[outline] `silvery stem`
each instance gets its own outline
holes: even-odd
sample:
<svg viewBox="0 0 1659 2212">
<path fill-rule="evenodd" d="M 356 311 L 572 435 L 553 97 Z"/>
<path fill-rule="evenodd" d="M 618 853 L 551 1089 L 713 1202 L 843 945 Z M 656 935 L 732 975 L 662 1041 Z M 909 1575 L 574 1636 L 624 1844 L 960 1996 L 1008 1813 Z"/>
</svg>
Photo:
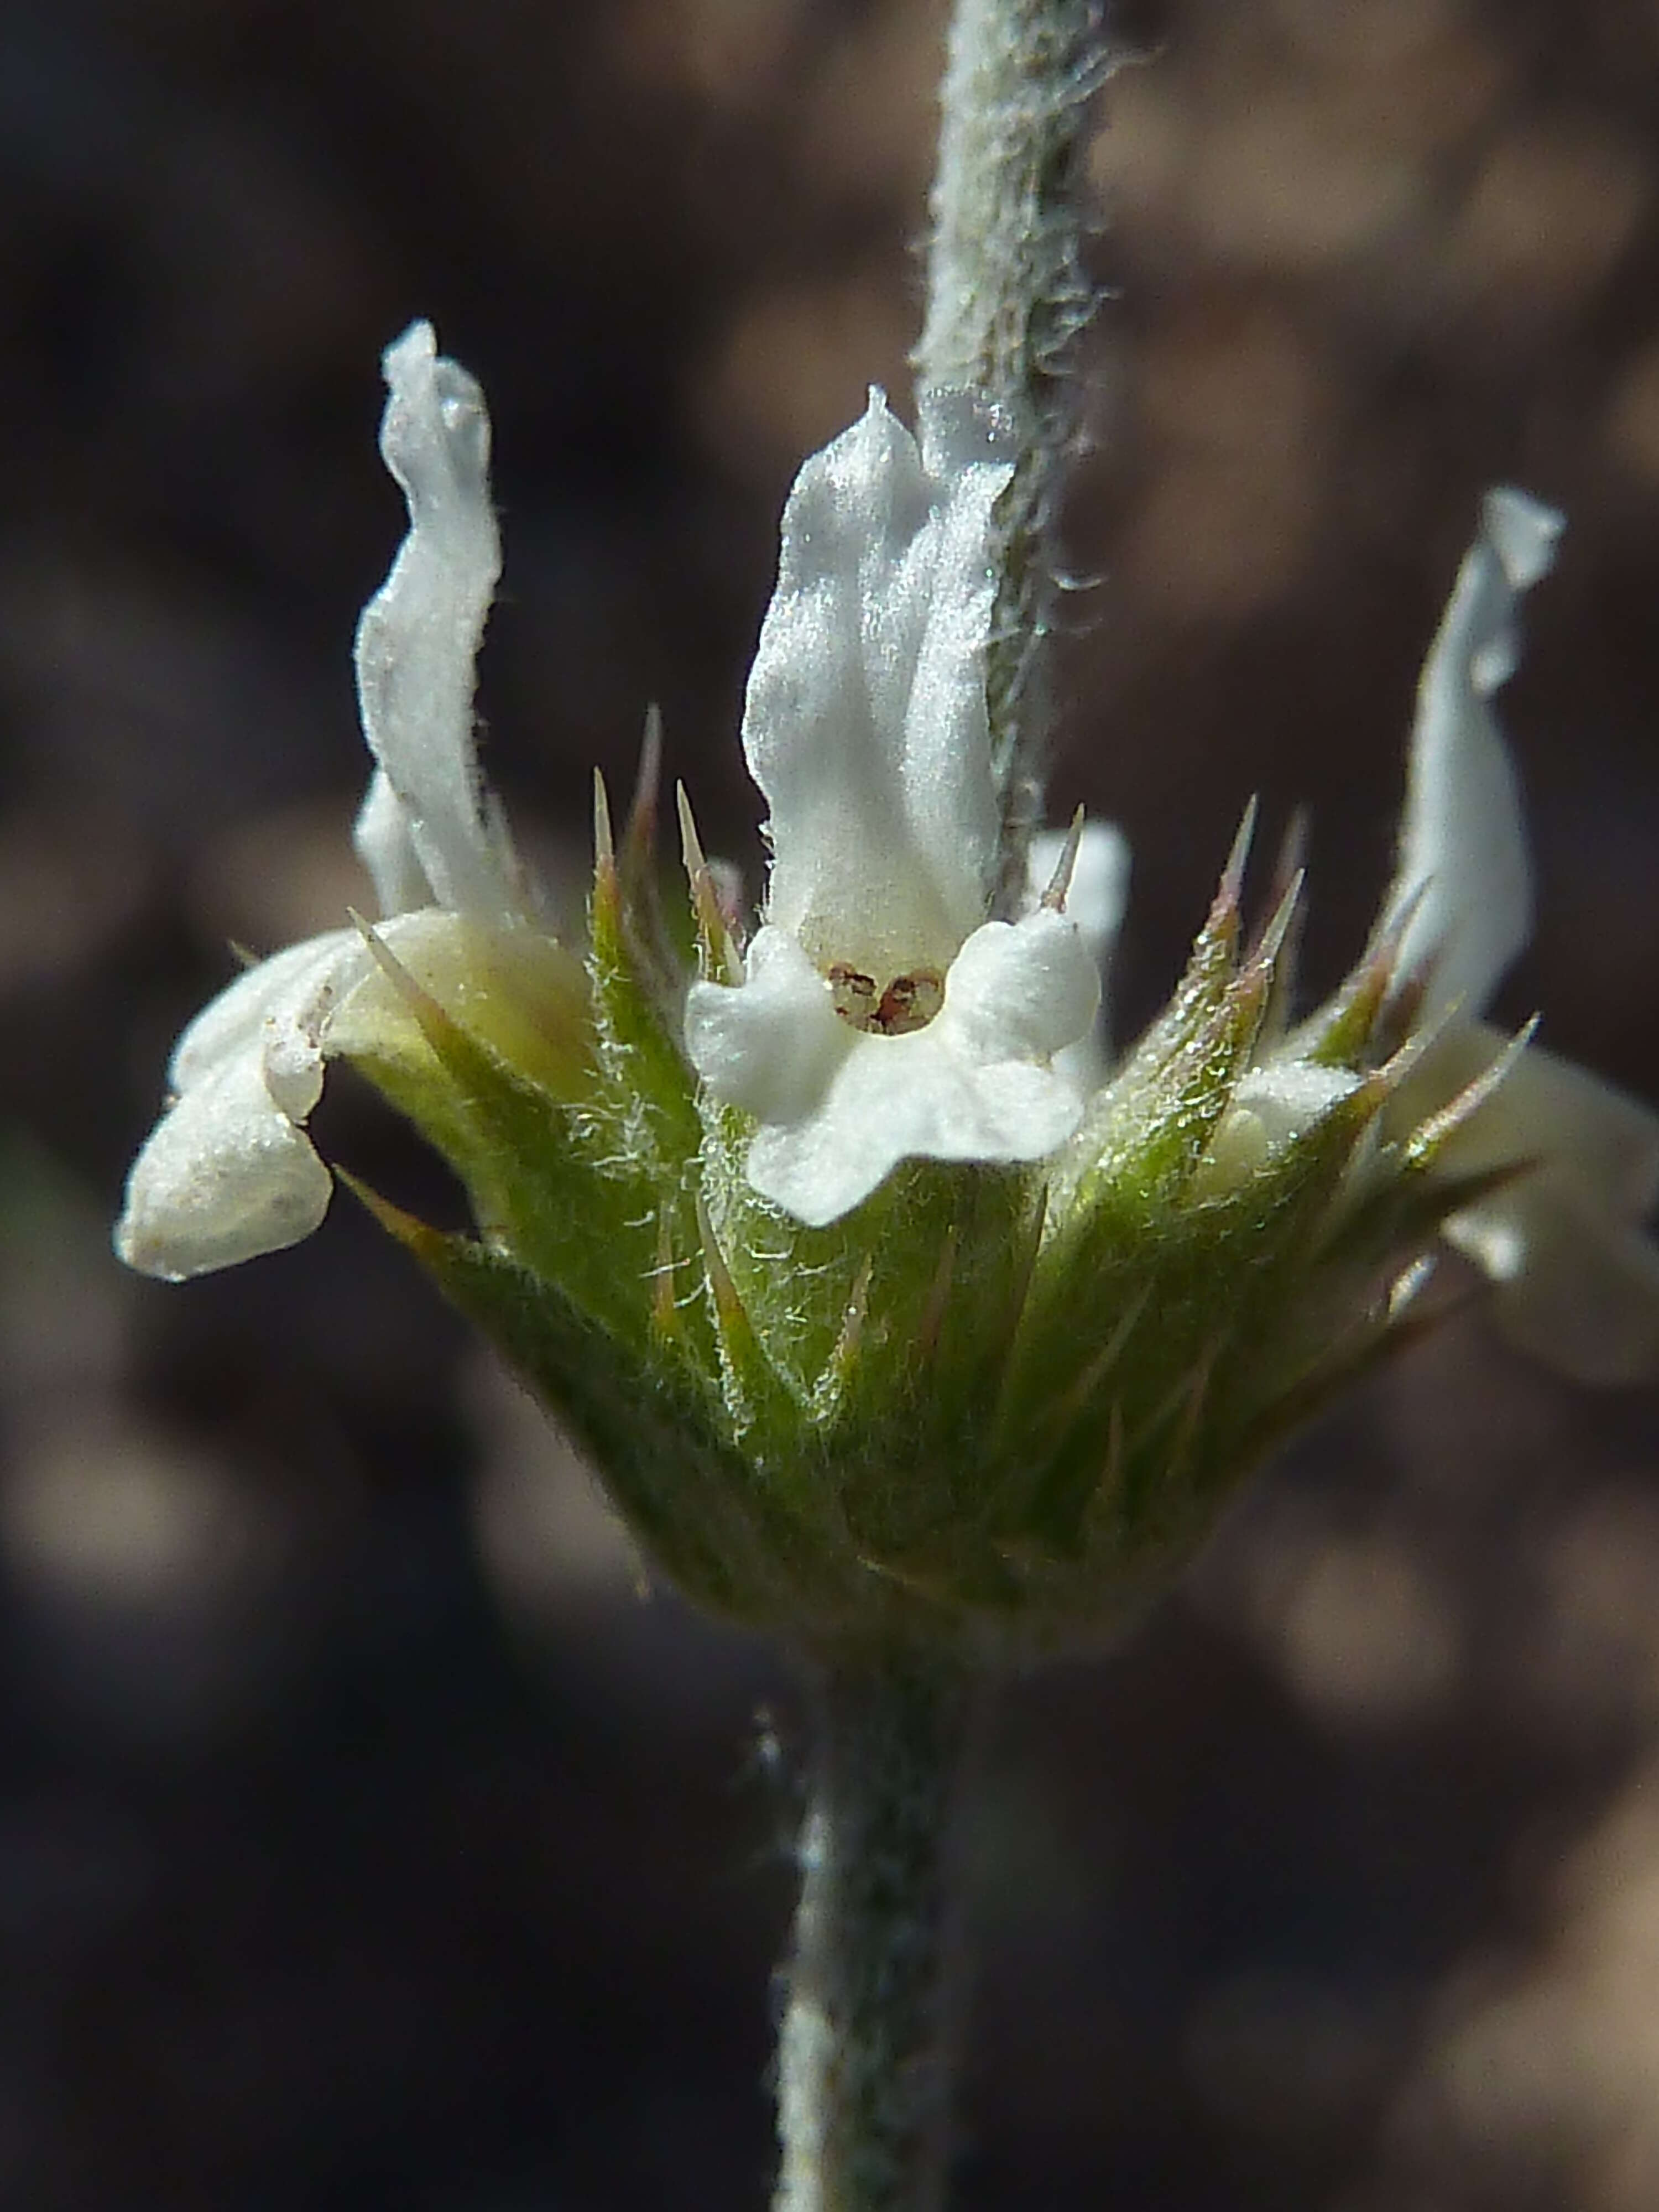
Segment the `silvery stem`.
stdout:
<svg viewBox="0 0 1659 2212">
<path fill-rule="evenodd" d="M 975 1681 L 953 1662 L 929 1654 L 902 1652 L 828 1661 L 814 1680 L 817 1736 L 799 1852 L 802 1879 L 779 2053 L 779 2128 L 783 2156 L 773 2212 L 941 2212 L 946 2175 L 959 1885 L 957 1803 L 978 1702 Z"/>
<path fill-rule="evenodd" d="M 1050 714 L 1046 648 L 1054 624 L 1056 580 L 1052 536 L 1066 465 L 1075 446 L 1077 404 L 1070 356 L 1096 301 L 1082 258 L 1085 225 L 1074 186 L 1091 100 L 1109 69 L 1101 0 L 957 0 L 942 88 L 939 155 L 932 195 L 926 325 L 914 358 L 919 386 L 973 390 L 1000 410 L 1012 428 L 1018 457 L 1014 480 L 1000 505 L 1000 588 L 986 677 L 994 763 L 1005 810 L 1005 881 L 1023 872 L 1024 848 L 1036 814 Z"/>
</svg>

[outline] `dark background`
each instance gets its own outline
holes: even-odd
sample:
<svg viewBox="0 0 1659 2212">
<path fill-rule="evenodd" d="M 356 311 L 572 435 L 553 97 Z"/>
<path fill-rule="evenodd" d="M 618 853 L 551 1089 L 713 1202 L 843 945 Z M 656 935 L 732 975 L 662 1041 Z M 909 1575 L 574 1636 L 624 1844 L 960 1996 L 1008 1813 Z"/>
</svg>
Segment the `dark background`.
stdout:
<svg viewBox="0 0 1659 2212">
<path fill-rule="evenodd" d="M 793 1693 L 769 1654 L 637 1594 L 624 1551 L 557 1443 L 349 1202 L 299 1251 L 176 1291 L 124 1277 L 106 1247 L 125 1166 L 156 1107 L 170 1036 L 228 972 L 227 939 L 270 949 L 361 898 L 345 834 L 364 776 L 349 671 L 350 629 L 402 527 L 374 453 L 378 349 L 421 312 L 490 394 L 508 562 L 483 678 L 489 771 L 549 875 L 576 905 L 591 764 L 624 779 L 649 699 L 715 848 L 757 861 L 735 720 L 789 475 L 882 379 L 904 395 L 941 14 L 932 0 L 8 0 L 0 35 L 0 2203 L 43 2212 L 554 2212 L 760 2205 L 769 2163 L 768 1973 L 785 1925 Z M 1659 1431 L 1650 1396 L 1574 1395 L 1511 1358 L 1475 1315 L 1452 1325 L 1252 1489 L 1181 1589 L 1116 1652 L 1009 1696 L 976 1819 L 981 1952 L 959 2202 L 964 2211 L 1642 2212 L 1659 2201 Z M 1565 505 L 1572 526 L 1506 709 L 1534 807 L 1542 919 L 1504 1012 L 1543 1006 L 1551 1042 L 1659 1097 L 1659 11 L 1647 0 L 1171 0 L 1120 17 L 1151 59 L 1116 81 L 1091 163 L 1109 305 L 1086 366 L 1097 440 L 1069 525 L 1077 597 L 1054 797 L 1121 820 L 1137 854 L 1121 1030 L 1166 988 L 1246 796 L 1313 804 L 1314 983 L 1354 952 L 1384 877 L 1414 673 L 1486 483 L 1507 476 Z M 438 1174 L 338 1072 L 318 1125 L 328 1149 L 415 1201 L 453 1205 Z"/>
</svg>

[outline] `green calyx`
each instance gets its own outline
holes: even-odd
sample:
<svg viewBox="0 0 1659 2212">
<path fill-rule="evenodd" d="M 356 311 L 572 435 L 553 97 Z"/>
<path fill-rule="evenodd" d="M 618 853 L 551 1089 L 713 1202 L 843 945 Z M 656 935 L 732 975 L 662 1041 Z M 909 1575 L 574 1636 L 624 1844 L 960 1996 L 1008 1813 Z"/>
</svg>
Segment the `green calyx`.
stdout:
<svg viewBox="0 0 1659 2212">
<path fill-rule="evenodd" d="M 586 969 L 553 946 L 487 951 L 467 991 L 418 983 L 382 951 L 396 1017 L 356 1025 L 349 1054 L 449 1160 L 469 1188 L 479 1234 L 441 1235 L 354 1185 L 583 1447 L 653 1566 L 716 1613 L 817 1644 L 918 1638 L 1011 1658 L 1085 1639 L 1169 1578 L 1250 1466 L 1421 1322 L 1406 1298 L 1443 1218 L 1492 1188 L 1438 1172 L 1438 1152 L 1480 1100 L 1473 1091 L 1401 1121 L 1400 1088 L 1419 1060 L 1389 943 L 1375 946 L 1330 1007 L 1293 1036 L 1281 1024 L 1297 885 L 1255 942 L 1244 939 L 1237 851 L 1172 1004 L 1093 1100 L 1072 1142 L 1036 1167 L 908 1163 L 840 1222 L 809 1230 L 756 1195 L 743 1172 L 751 1123 L 701 1094 L 679 1046 L 679 1006 L 694 947 L 706 975 L 736 973 L 727 928 L 688 821 L 694 928 L 680 944 L 658 902 L 647 800 L 616 852 L 602 805 Z"/>
</svg>

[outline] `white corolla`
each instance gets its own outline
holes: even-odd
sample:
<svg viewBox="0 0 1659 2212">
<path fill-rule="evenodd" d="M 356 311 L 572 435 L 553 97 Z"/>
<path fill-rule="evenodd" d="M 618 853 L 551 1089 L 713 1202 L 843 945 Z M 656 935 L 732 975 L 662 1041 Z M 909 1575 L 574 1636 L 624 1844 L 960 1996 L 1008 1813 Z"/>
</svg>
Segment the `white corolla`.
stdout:
<svg viewBox="0 0 1659 2212">
<path fill-rule="evenodd" d="M 1420 682 L 1398 868 L 1389 911 L 1403 923 L 1400 970 L 1425 987 L 1419 1025 L 1440 1032 L 1399 1104 L 1419 1114 L 1489 1070 L 1506 1047 L 1503 1035 L 1481 1019 L 1498 983 L 1532 933 L 1534 893 L 1518 782 L 1491 701 L 1518 660 L 1518 599 L 1552 565 L 1563 518 L 1521 492 L 1503 488 L 1486 495 L 1480 534 L 1465 560 Z M 1631 1381 L 1659 1369 L 1659 1248 L 1642 1227 L 1659 1200 L 1659 1116 L 1644 1104 L 1559 1056 L 1529 1042 L 1443 1156 L 1447 1173 L 1469 1173 L 1521 1162 L 1525 1169 L 1498 1193 L 1449 1219 L 1442 1233 L 1492 1279 L 1499 1322 L 1528 1352 L 1583 1381 Z"/>
<path fill-rule="evenodd" d="M 868 1196 L 902 1158 L 1032 1162 L 1054 1151 L 1077 1127 L 1085 1100 L 1076 1048 L 1091 1034 L 1100 999 L 1097 951 L 1066 910 L 1064 884 L 1014 921 L 988 919 L 1000 828 L 985 702 L 984 662 L 994 601 L 991 512 L 1012 471 L 974 410 L 948 398 L 923 403 L 920 446 L 873 391 L 863 418 L 801 469 L 782 517 L 781 569 L 748 686 L 742 738 L 750 772 L 769 804 L 769 874 L 763 922 L 747 950 L 742 983 L 698 982 L 689 994 L 688 1053 L 711 1094 L 756 1117 L 746 1173 L 757 1191 L 810 1225 L 830 1224 Z M 1077 872 L 1089 918 L 1114 919 L 1121 902 L 1121 848 L 1113 831 L 1094 828 Z"/>
<path fill-rule="evenodd" d="M 514 874 L 504 834 L 478 783 L 473 733 L 474 661 L 500 568 L 499 540 L 488 490 L 489 422 L 479 387 L 463 368 L 437 355 L 432 326 L 418 322 L 387 350 L 380 452 L 407 500 L 410 528 L 384 586 L 363 611 L 355 652 L 362 729 L 375 764 L 354 839 L 378 891 L 384 943 L 418 971 L 463 957 L 470 925 L 497 932 L 517 921 Z M 319 1226 L 329 1203 L 333 1180 L 306 1133 L 343 1005 L 375 970 L 373 952 L 360 929 L 346 927 L 287 949 L 248 970 L 190 1024 L 176 1047 L 168 1073 L 173 1101 L 133 1166 L 115 1241 L 121 1257 L 143 1272 L 178 1280 L 295 1243 Z"/>
</svg>

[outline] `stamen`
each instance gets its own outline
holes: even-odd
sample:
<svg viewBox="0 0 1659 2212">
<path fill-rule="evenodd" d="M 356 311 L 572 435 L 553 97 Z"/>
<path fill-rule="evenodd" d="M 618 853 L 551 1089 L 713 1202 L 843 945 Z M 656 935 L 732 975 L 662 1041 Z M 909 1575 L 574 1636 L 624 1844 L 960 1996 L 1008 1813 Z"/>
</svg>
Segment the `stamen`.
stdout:
<svg viewBox="0 0 1659 2212">
<path fill-rule="evenodd" d="M 907 1034 L 927 1026 L 939 1012 L 944 999 L 944 981 L 934 970 L 923 969 L 896 978 L 883 994 L 871 1025 L 883 1035 Z"/>
<path fill-rule="evenodd" d="M 831 965 L 827 975 L 836 1014 L 859 1030 L 872 1029 L 878 1006 L 878 991 L 874 978 L 841 962 Z"/>
<path fill-rule="evenodd" d="M 933 969 L 921 969 L 897 976 L 881 988 L 873 976 L 838 962 L 826 971 L 836 1013 L 860 1031 L 890 1036 L 911 1033 L 927 1025 L 939 1012 L 944 999 L 944 979 Z"/>
</svg>

